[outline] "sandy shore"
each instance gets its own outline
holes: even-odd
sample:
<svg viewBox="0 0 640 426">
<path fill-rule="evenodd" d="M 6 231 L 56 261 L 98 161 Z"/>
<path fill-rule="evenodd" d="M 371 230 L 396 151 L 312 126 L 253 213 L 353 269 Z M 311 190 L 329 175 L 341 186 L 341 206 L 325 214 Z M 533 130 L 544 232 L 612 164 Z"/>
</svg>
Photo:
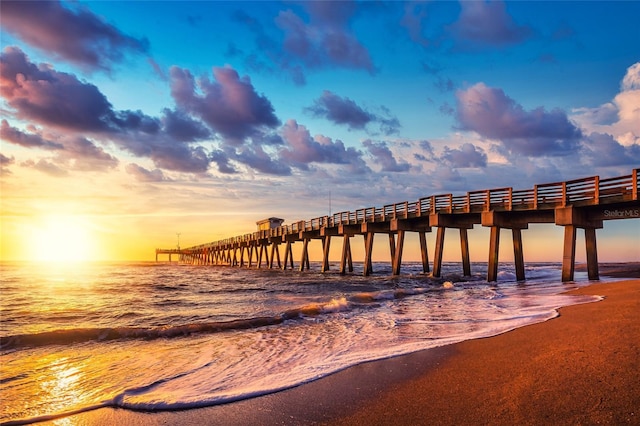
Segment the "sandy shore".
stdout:
<svg viewBox="0 0 640 426">
<path fill-rule="evenodd" d="M 296 425 L 319 424 L 368 425 L 455 425 L 628 424 L 640 425 L 640 279 L 595 285 L 573 291 L 577 294 L 604 295 L 605 301 L 561 308 L 559 318 L 515 330 L 492 338 L 480 339 L 391 359 L 363 364 L 309 384 L 275 394 L 221 406 L 176 412 L 140 413 L 117 409 L 102 409 L 66 418 L 64 424 L 79 425 L 110 424 L 145 425 Z"/>
</svg>

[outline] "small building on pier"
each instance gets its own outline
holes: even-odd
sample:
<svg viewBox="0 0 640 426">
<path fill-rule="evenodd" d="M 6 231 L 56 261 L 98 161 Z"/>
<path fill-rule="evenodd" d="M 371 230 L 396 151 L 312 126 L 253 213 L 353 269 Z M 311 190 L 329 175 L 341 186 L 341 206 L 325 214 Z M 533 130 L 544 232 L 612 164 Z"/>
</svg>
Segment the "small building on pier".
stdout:
<svg viewBox="0 0 640 426">
<path fill-rule="evenodd" d="M 284 221 L 284 219 L 273 217 L 269 217 L 271 218 L 264 219 L 256 222 L 258 231 L 262 231 L 276 228 L 282 225 Z"/>
</svg>

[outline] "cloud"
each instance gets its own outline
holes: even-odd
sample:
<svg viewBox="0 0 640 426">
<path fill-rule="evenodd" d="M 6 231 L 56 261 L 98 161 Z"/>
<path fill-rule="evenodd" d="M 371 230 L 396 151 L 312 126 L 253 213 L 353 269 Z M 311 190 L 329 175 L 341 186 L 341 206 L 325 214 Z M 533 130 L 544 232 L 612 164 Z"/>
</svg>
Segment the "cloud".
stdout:
<svg viewBox="0 0 640 426">
<path fill-rule="evenodd" d="M 530 27 L 517 25 L 506 11 L 505 3 L 501 1 L 460 1 L 461 11 L 459 19 L 448 27 L 449 31 L 453 34 L 456 39 L 457 48 L 466 48 L 499 47 L 518 43 L 528 38 L 533 34 Z"/>
<path fill-rule="evenodd" d="M 500 89 L 489 87 L 482 83 L 478 83 L 466 90 L 457 90 L 456 95 L 457 101 L 456 118 L 462 130 L 474 131 L 486 138 L 500 140 L 506 150 L 511 153 L 529 156 L 545 156 L 568 155 L 576 150 L 582 135 L 580 130 L 573 124 L 569 120 L 563 111 L 559 110 L 545 111 L 542 107 L 527 111 L 520 105 L 510 98 Z"/>
<path fill-rule="evenodd" d="M 34 65 L 18 47 L 7 47 L 0 56 L 0 93 L 10 107 L 14 109 L 17 117 L 72 136 L 82 134 L 105 141 L 111 142 L 134 155 L 151 158 L 158 167 L 184 172 L 203 173 L 208 169 L 209 159 L 203 147 L 191 147 L 184 143 L 208 136 L 206 128 L 178 112 L 166 111 L 163 120 L 148 116 L 139 111 L 116 111 L 96 86 L 79 80 L 74 75 L 55 71 L 49 64 Z M 75 147 L 82 151 L 82 146 Z"/>
<path fill-rule="evenodd" d="M 291 170 L 289 166 L 283 162 L 273 158 L 259 145 L 252 145 L 250 146 L 245 146 L 240 148 L 240 152 L 235 157 L 236 160 L 251 167 L 251 168 L 264 173 L 281 176 L 287 176 L 291 174 Z"/>
<path fill-rule="evenodd" d="M 67 163 L 71 169 L 82 171 L 104 171 L 116 167 L 119 163 L 118 159 L 104 151 L 104 149 L 96 145 L 88 139 L 81 137 L 74 137 L 64 143 L 65 150 L 58 152 L 56 163 L 61 164 Z"/>
<path fill-rule="evenodd" d="M 628 68 L 626 73 L 622 80 L 621 87 L 622 91 L 631 91 L 640 90 L 640 62 L 639 62 L 632 65 Z"/>
<path fill-rule="evenodd" d="M 274 21 L 285 33 L 283 47 L 284 51 L 310 68 L 317 68 L 336 67 L 366 70 L 373 74 L 375 69 L 367 49 L 349 32 L 348 23 L 355 11 L 355 3 L 349 2 L 310 2 L 305 4 L 311 22 L 307 23 L 291 10 L 281 11 Z"/>
<path fill-rule="evenodd" d="M 627 146 L 640 143 L 640 61 L 628 67 L 628 68 L 621 82 L 620 91 L 612 101 L 603 104 L 595 108 L 577 108 L 573 110 L 571 118 L 577 122 L 586 133 L 606 133 L 611 135 L 620 143 Z"/>
<path fill-rule="evenodd" d="M 442 155 L 442 159 L 455 168 L 484 168 L 487 164 L 487 156 L 482 149 L 470 143 L 464 143 L 459 149 L 452 149 L 446 146 Z"/>
<path fill-rule="evenodd" d="M 8 157 L 0 153 L 0 173 L 3 175 L 7 175 L 11 174 L 11 172 L 8 168 L 8 166 L 14 164 L 15 162 L 15 158 L 13 157 Z"/>
<path fill-rule="evenodd" d="M 429 39 L 423 35 L 424 30 L 423 27 L 423 23 L 427 16 L 426 5 L 425 3 L 417 2 L 407 2 L 404 6 L 404 13 L 399 24 L 406 29 L 412 41 L 425 47 L 431 44 Z M 431 73 L 434 69 L 423 63 L 426 72 Z"/>
<path fill-rule="evenodd" d="M 224 151 L 220 150 L 216 150 L 211 153 L 210 157 L 211 161 L 215 163 L 218 167 L 219 172 L 225 174 L 234 174 L 239 172 L 230 164 L 230 159 Z"/>
<path fill-rule="evenodd" d="M 57 177 L 64 177 L 68 175 L 68 171 L 62 168 L 55 164 L 44 159 L 40 159 L 38 162 L 32 160 L 28 160 L 22 163 L 21 162 L 21 166 L 35 169 L 50 176 Z"/>
<path fill-rule="evenodd" d="M 154 72 L 161 80 L 166 81 L 168 80 L 168 77 L 165 71 L 153 58 L 149 57 L 147 61 L 152 68 Z"/>
<path fill-rule="evenodd" d="M 55 71 L 48 65 L 37 66 L 29 61 L 27 57 L 19 48 L 10 46 L 5 48 L 0 56 L 0 93 L 11 107 L 17 110 L 19 118 L 53 126 L 80 130 L 103 131 L 107 130 L 113 122 L 115 118 L 111 105 L 103 94 L 93 85 L 81 82 L 73 75 Z"/>
<path fill-rule="evenodd" d="M 320 98 L 316 99 L 313 106 L 306 108 L 306 111 L 310 112 L 316 117 L 323 117 L 339 125 L 345 125 L 352 129 L 364 129 L 369 123 L 376 122 L 380 124 L 380 130 L 386 135 L 398 133 L 400 125 L 398 119 L 392 116 L 387 108 L 380 107 L 386 116 L 378 115 L 368 111 L 359 106 L 352 100 L 348 98 L 343 98 L 327 90 L 325 90 Z"/>
<path fill-rule="evenodd" d="M 317 117 L 323 117 L 337 124 L 346 125 L 350 128 L 362 129 L 370 122 L 375 120 L 375 116 L 358 106 L 355 102 L 348 98 L 342 98 L 329 91 L 325 90 L 320 98 L 316 99 L 313 106 L 307 108 L 306 110 L 312 113 Z"/>
<path fill-rule="evenodd" d="M 419 149 L 420 147 L 421 152 L 413 153 L 413 157 L 417 160 L 422 161 L 436 161 L 435 153 L 431 144 L 428 140 L 422 140 L 418 142 Z"/>
<path fill-rule="evenodd" d="M 308 14 L 304 19 L 291 10 L 281 11 L 274 19 L 275 24 L 283 33 L 282 37 L 271 37 L 258 19 L 248 14 L 243 10 L 237 10 L 231 18 L 246 27 L 254 36 L 256 52 L 246 54 L 233 46 L 227 52 L 235 56 L 243 55 L 248 68 L 261 72 L 287 74 L 297 86 L 306 84 L 306 70 L 334 68 L 359 69 L 369 71 L 372 75 L 376 71 L 368 51 L 352 33 L 348 24 L 356 11 L 358 5 L 354 2 L 305 2 L 301 4 Z"/>
<path fill-rule="evenodd" d="M 411 168 L 410 164 L 403 162 L 398 162 L 384 141 L 380 142 L 375 142 L 369 139 L 362 142 L 364 146 L 372 156 L 375 163 L 381 165 L 383 172 L 403 172 L 407 171 Z"/>
<path fill-rule="evenodd" d="M 62 144 L 50 141 L 37 134 L 31 134 L 23 132 L 17 128 L 11 127 L 6 120 L 2 120 L 0 127 L 0 136 L 3 140 L 28 148 L 39 148 L 49 150 L 57 150 L 65 148 Z"/>
<path fill-rule="evenodd" d="M 588 160 L 588 163 L 592 166 L 599 167 L 622 166 L 626 165 L 637 166 L 640 162 L 640 143 L 635 143 L 629 146 L 625 146 L 618 142 L 612 135 L 593 132 L 584 141 L 584 153 Z"/>
<path fill-rule="evenodd" d="M 78 136 L 72 137 L 60 138 L 56 141 L 52 141 L 46 138 L 32 126 L 34 133 L 28 133 L 10 126 L 6 120 L 2 120 L 0 127 L 0 134 L 3 140 L 28 148 L 37 148 L 55 151 L 56 155 L 52 161 L 58 166 L 65 166 L 73 170 L 90 171 L 103 171 L 118 166 L 118 159 L 109 154 L 89 140 Z"/>
<path fill-rule="evenodd" d="M 279 153 L 282 159 L 286 161 L 293 166 L 307 171 L 309 163 L 348 164 L 355 161 L 361 157 L 361 153 L 354 148 L 346 148 L 342 141 L 338 140 L 334 142 L 329 138 L 322 136 L 312 137 L 308 129 L 303 125 L 298 124 L 295 120 L 288 120 L 281 129 L 281 134 L 287 145 Z"/>
<path fill-rule="evenodd" d="M 143 182 L 160 182 L 169 180 L 160 169 L 149 170 L 139 165 L 134 163 L 130 163 L 125 167 L 125 171 L 129 174 L 133 176 L 137 180 Z"/>
<path fill-rule="evenodd" d="M 1 23 L 4 30 L 11 33 L 47 54 L 51 54 L 90 70 L 110 70 L 113 63 L 123 61 L 126 53 L 147 53 L 150 45 L 146 39 L 139 39 L 125 34 L 112 25 L 108 24 L 85 7 L 75 5 L 71 10 L 58 1 L 7 1 L 2 3 Z"/>
<path fill-rule="evenodd" d="M 126 134 L 121 139 L 117 141 L 118 145 L 137 156 L 150 158 L 156 166 L 163 169 L 191 173 L 205 173 L 208 169 L 210 161 L 208 154 L 204 147 L 200 146 L 196 146 L 192 147 L 182 143 L 178 143 L 173 139 L 165 134 L 153 135 L 139 132 Z"/>
<path fill-rule="evenodd" d="M 265 128 L 274 128 L 280 124 L 270 100 L 256 92 L 248 77 L 240 78 L 237 72 L 229 67 L 222 68 L 214 67 L 213 72 L 216 81 L 211 82 L 206 78 L 202 78 L 198 85 L 203 94 L 197 94 L 195 80 L 189 71 L 173 66 L 170 71 L 171 77 L 171 93 L 178 106 L 185 111 L 201 119 L 222 136 L 226 142 L 235 145 L 242 144 L 245 138 L 249 137 Z"/>
<path fill-rule="evenodd" d="M 205 139 L 211 136 L 210 131 L 200 122 L 193 119 L 183 111 L 177 110 L 171 110 L 166 108 L 163 110 L 162 125 L 166 133 L 171 137 L 177 141 L 186 142 L 193 142 Z"/>
</svg>

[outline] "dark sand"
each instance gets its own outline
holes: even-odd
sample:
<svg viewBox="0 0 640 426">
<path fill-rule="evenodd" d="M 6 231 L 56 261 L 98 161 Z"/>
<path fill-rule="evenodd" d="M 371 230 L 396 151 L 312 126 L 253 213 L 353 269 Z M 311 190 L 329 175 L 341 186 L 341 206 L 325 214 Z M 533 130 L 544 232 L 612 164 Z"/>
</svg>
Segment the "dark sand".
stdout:
<svg viewBox="0 0 640 426">
<path fill-rule="evenodd" d="M 640 424 L 640 280 L 591 285 L 572 293 L 606 296 L 602 302 L 571 306 L 560 309 L 560 317 L 543 323 L 528 326 L 494 337 L 469 341 L 386 360 L 356 366 L 309 384 L 275 394 L 215 407 L 174 412 L 145 413 L 116 409 L 101 409 L 65 418 L 65 425 L 296 425 L 319 424 L 368 425 L 499 425 Z"/>
</svg>

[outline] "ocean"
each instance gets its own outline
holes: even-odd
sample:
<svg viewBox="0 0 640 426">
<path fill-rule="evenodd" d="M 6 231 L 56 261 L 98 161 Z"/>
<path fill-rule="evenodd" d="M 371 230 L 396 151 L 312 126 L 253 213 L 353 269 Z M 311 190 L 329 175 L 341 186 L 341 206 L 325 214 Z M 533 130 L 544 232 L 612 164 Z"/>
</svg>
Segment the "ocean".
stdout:
<svg viewBox="0 0 640 426">
<path fill-rule="evenodd" d="M 332 272 L 320 273 L 320 265 L 312 263 L 310 272 L 252 269 L 145 262 L 66 265 L 15 263 L 0 263 L 0 424 L 18 424 L 53 418 L 104 407 L 116 407 L 135 410 L 172 410 L 209 406 L 259 396 L 300 385 L 357 364 L 467 340 L 499 334 L 515 328 L 554 318 L 560 306 L 597 301 L 599 297 L 562 295 L 564 291 L 588 284 L 584 275 L 576 271 L 576 282 L 560 283 L 560 264 L 526 264 L 527 282 L 516 282 L 513 265 L 501 264 L 498 283 L 486 283 L 486 264 L 472 264 L 473 277 L 461 278 L 461 263 L 444 263 L 442 280 L 423 275 L 420 263 L 404 263 L 401 276 L 392 277 L 388 263 L 374 263 L 374 275 L 362 277 L 362 264 L 356 264 L 354 274 L 338 275 L 338 264 L 331 264 Z"/>
</svg>

